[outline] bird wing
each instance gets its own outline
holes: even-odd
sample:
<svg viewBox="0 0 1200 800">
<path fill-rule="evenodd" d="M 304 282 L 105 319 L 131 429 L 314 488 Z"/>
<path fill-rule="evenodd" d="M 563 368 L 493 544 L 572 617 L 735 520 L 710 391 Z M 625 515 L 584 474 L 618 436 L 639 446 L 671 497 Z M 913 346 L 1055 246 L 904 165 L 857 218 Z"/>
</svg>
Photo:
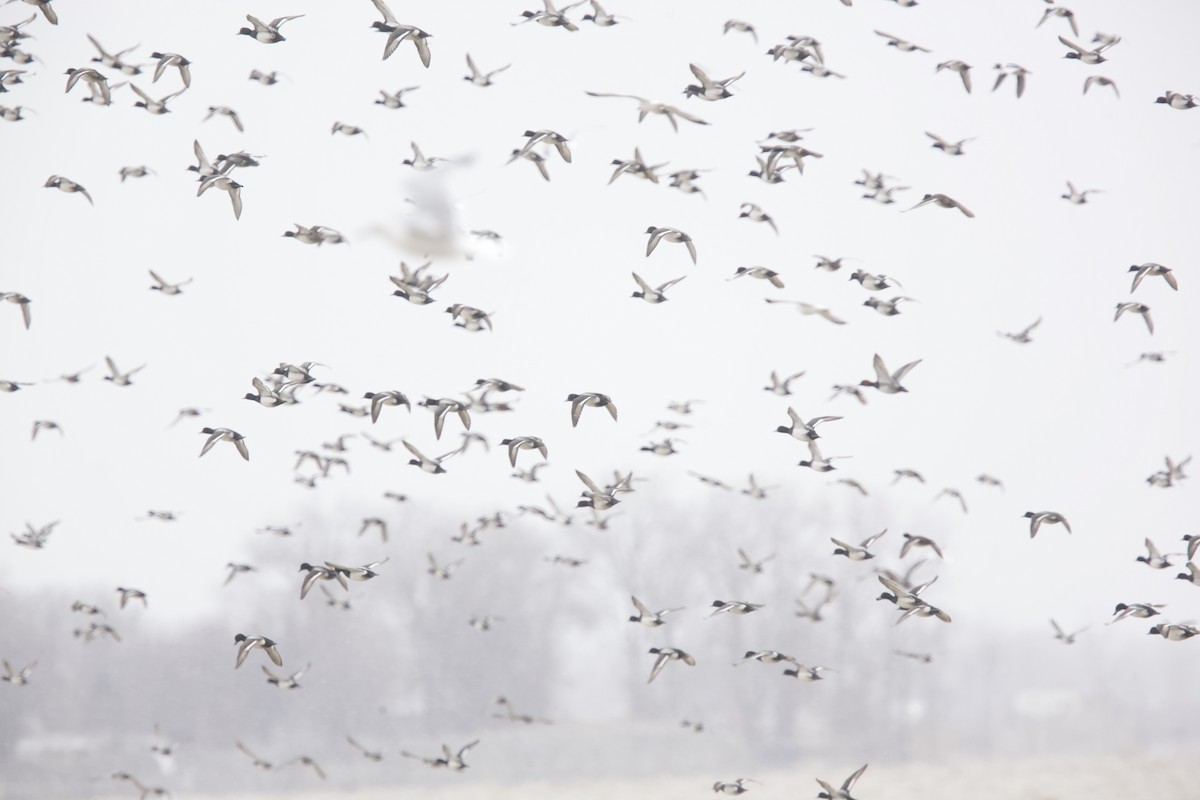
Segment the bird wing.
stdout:
<svg viewBox="0 0 1200 800">
<path fill-rule="evenodd" d="M 417 35 L 415 32 L 409 38 L 412 40 L 416 48 L 423 66 L 427 68 L 430 66 L 431 58 L 431 52 L 427 40 L 428 36 Z"/>
<path fill-rule="evenodd" d="M 873 366 L 879 383 L 883 384 L 892 383 L 892 378 L 880 356 L 876 353 L 873 360 Z"/>
<path fill-rule="evenodd" d="M 896 372 L 894 377 L 897 382 L 901 381 L 909 371 L 919 364 L 924 359 L 919 359 L 903 366 Z"/>
<path fill-rule="evenodd" d="M 697 252 L 694 244 L 692 240 L 689 238 L 685 240 L 685 244 L 687 248 L 692 261 L 695 265 L 697 262 Z"/>
<path fill-rule="evenodd" d="M 878 575 L 878 580 L 898 598 L 899 598 L 911 593 L 897 582 L 884 575 Z"/>
<path fill-rule="evenodd" d="M 372 0 L 372 2 L 378 11 L 384 18 L 384 23 L 391 26 L 397 25 L 398 21 L 392 12 L 382 0 Z"/>
<path fill-rule="evenodd" d="M 592 493 L 599 494 L 603 494 L 595 483 L 586 475 L 576 468 L 576 474 L 579 478 Z"/>
<path fill-rule="evenodd" d="M 694 76 L 698 79 L 706 91 L 715 87 L 715 84 L 703 70 L 694 64 L 689 64 L 689 67 Z"/>
<path fill-rule="evenodd" d="M 669 116 L 676 115 L 681 118 L 694 123 L 704 125 L 711 124 L 685 111 L 673 106 L 663 106 L 664 112 Z"/>
<path fill-rule="evenodd" d="M 230 197 L 233 210 L 235 215 L 235 219 L 240 219 L 243 206 L 240 191 L 240 186 L 236 185 L 231 185 L 231 187 L 227 190 Z"/>
<path fill-rule="evenodd" d="M 666 653 L 660 652 L 657 656 L 656 660 L 653 666 L 649 677 L 647 683 L 651 683 L 663 669 L 669 657 Z"/>
<path fill-rule="evenodd" d="M 1081 55 L 1089 51 L 1077 44 L 1066 39 L 1063 36 L 1059 35 L 1058 40 L 1064 45 L 1075 51 Z"/>
<path fill-rule="evenodd" d="M 860 546 L 863 548 L 868 548 L 881 537 L 886 534 L 888 529 L 886 528 L 879 533 L 873 535 L 862 541 Z"/>
<path fill-rule="evenodd" d="M 847 795 L 851 792 L 856 781 L 860 778 L 867 768 L 868 764 L 865 764 L 846 779 L 841 788 Z"/>
<path fill-rule="evenodd" d="M 391 31 L 385 46 L 383 57 L 384 61 L 393 54 L 403 40 L 412 34 L 412 28 L 405 26 L 398 26 Z"/>
</svg>

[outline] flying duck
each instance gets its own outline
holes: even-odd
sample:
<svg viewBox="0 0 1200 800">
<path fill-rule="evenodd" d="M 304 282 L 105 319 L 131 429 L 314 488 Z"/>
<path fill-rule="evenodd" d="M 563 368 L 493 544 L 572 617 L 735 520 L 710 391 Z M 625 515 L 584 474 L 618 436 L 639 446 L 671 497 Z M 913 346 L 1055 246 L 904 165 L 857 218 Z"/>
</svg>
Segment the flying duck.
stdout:
<svg viewBox="0 0 1200 800">
<path fill-rule="evenodd" d="M 1030 535 L 1031 539 L 1035 537 L 1040 527 L 1043 523 L 1048 524 L 1062 524 L 1070 534 L 1071 528 L 1066 518 L 1055 512 L 1049 511 L 1031 512 L 1024 512 L 1023 517 L 1030 519 Z"/>
<path fill-rule="evenodd" d="M 865 764 L 846 779 L 838 789 L 834 789 L 830 784 L 820 779 L 815 779 L 823 790 L 817 796 L 822 800 L 854 800 L 851 794 L 854 785 L 863 774 L 867 768 L 868 764 Z"/>
<path fill-rule="evenodd" d="M 246 18 L 252 25 L 253 29 L 243 27 L 238 31 L 238 35 L 247 35 L 262 43 L 271 44 L 285 41 L 285 37 L 280 33 L 279 29 L 285 22 L 305 16 L 299 15 L 284 16 L 274 19 L 268 24 L 247 13 Z"/>
<path fill-rule="evenodd" d="M 908 372 L 920 363 L 923 359 L 907 363 L 893 373 L 889 373 L 879 354 L 874 354 L 873 365 L 877 377 L 875 381 L 862 380 L 858 385 L 873 387 L 886 394 L 893 394 L 909 391 L 900 384 Z"/>
<path fill-rule="evenodd" d="M 685 609 L 682 607 L 670 608 L 657 611 L 652 611 L 639 600 L 635 597 L 631 595 L 631 600 L 638 613 L 628 618 L 628 621 L 638 623 L 648 627 L 658 627 L 667 623 L 664 616 Z"/>
<path fill-rule="evenodd" d="M 881 537 L 887 532 L 886 527 L 884 530 L 865 539 L 857 546 L 850 545 L 838 539 L 831 537 L 831 541 L 838 547 L 833 551 L 833 555 L 842 555 L 854 561 L 860 561 L 874 558 L 874 554 L 869 552 L 869 548 Z"/>
<path fill-rule="evenodd" d="M 674 648 L 650 648 L 648 652 L 657 656 L 649 677 L 647 683 L 651 683 L 658 675 L 669 661 L 680 661 L 689 666 L 695 666 L 696 661 L 694 657 L 684 651 Z"/>
<path fill-rule="evenodd" d="M 684 279 L 685 276 L 670 280 L 656 287 L 652 287 L 648 284 L 639 276 L 635 273 L 632 273 L 634 279 L 641 288 L 641 291 L 632 293 L 631 297 L 642 299 L 651 304 L 657 304 L 665 302 L 669 299 L 665 295 L 665 291 L 675 284 Z"/>
<path fill-rule="evenodd" d="M 248 637 L 240 633 L 234 636 L 235 644 L 239 645 L 235 663 L 235 669 L 241 666 L 250 652 L 256 648 L 262 649 L 275 665 L 282 667 L 283 663 L 275 642 L 267 637 L 261 636 Z"/>
<path fill-rule="evenodd" d="M 577 393 L 568 394 L 566 401 L 571 403 L 571 415 L 572 427 L 576 427 L 585 406 L 602 407 L 608 411 L 615 422 L 618 418 L 618 410 L 608 395 L 592 392 Z"/>
<path fill-rule="evenodd" d="M 229 428 L 216 428 L 206 427 L 201 430 L 201 434 L 207 434 L 208 438 L 204 444 L 200 453 L 201 457 L 206 453 L 219 441 L 229 441 L 235 446 L 244 460 L 249 461 L 248 449 L 245 443 L 245 437 L 239 433 Z"/>
</svg>

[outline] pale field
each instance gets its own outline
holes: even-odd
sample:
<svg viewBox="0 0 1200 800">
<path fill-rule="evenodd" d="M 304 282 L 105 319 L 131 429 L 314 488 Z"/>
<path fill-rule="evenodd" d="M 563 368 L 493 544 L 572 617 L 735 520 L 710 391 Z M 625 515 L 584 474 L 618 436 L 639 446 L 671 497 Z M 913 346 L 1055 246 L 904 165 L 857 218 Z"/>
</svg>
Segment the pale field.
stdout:
<svg viewBox="0 0 1200 800">
<path fill-rule="evenodd" d="M 870 766 L 853 791 L 857 800 L 1115 800 L 1195 800 L 1200 797 L 1200 753 L 1192 752 L 1161 756 L 1110 755 L 1069 758 L 984 761 L 966 761 L 950 764 L 894 764 Z M 578 800 L 623 800 L 636 797 L 675 800 L 708 796 L 712 790 L 712 776 L 665 776 L 657 778 L 499 784 L 446 773 L 443 787 L 413 786 L 342 792 L 317 791 L 285 794 L 239 793 L 216 795 L 188 795 L 195 800 L 403 800 L 420 797 L 424 800 L 537 800 L 559 798 Z M 746 784 L 754 798 L 814 798 L 819 790 L 814 775 L 837 785 L 859 765 L 821 765 L 754 775 L 761 785 Z M 103 800 L 119 800 L 130 795 L 114 793 Z M 726 781 L 738 776 L 723 776 Z"/>
</svg>

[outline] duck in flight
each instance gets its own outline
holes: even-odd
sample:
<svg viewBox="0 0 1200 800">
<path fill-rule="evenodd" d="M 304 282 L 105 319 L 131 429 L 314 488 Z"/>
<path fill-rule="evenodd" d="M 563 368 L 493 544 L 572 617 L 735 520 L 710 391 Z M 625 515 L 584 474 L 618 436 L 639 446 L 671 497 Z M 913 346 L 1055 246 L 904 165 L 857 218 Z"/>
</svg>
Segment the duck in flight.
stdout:
<svg viewBox="0 0 1200 800">
<path fill-rule="evenodd" d="M 285 37 L 280 33 L 279 29 L 285 22 L 305 16 L 301 15 L 282 16 L 274 19 L 269 23 L 264 23 L 254 16 L 247 14 L 246 18 L 254 28 L 243 27 L 238 31 L 238 35 L 247 35 L 259 42 L 267 44 L 272 44 L 285 41 Z"/>
<path fill-rule="evenodd" d="M 647 244 L 646 257 L 650 256 L 660 242 L 681 243 L 685 245 L 693 263 L 697 264 L 697 251 L 691 236 L 677 228 L 649 226 L 644 232 L 650 236 Z"/>
<path fill-rule="evenodd" d="M 638 122 L 642 122 L 648 114 L 658 114 L 666 117 L 674 130 L 678 132 L 678 118 L 686 121 L 701 125 L 711 124 L 674 106 L 662 103 L 655 103 L 643 97 L 632 95 L 586 91 L 587 95 L 595 97 L 615 97 L 635 100 L 638 104 L 639 113 Z"/>
</svg>

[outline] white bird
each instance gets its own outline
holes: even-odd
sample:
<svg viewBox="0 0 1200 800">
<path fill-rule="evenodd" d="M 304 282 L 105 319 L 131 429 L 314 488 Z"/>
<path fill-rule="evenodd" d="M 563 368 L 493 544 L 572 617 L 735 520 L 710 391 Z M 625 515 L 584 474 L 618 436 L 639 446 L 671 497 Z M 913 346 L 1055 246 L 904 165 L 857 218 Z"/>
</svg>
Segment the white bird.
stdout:
<svg viewBox="0 0 1200 800">
<path fill-rule="evenodd" d="M 247 14 L 246 18 L 252 25 L 253 29 L 243 27 L 239 30 L 238 35 L 247 35 L 261 43 L 272 44 L 285 41 L 285 37 L 279 32 L 279 28 L 285 23 L 291 20 L 303 17 L 305 15 L 298 15 L 284 16 L 274 19 L 268 24 L 251 15 Z"/>
<path fill-rule="evenodd" d="M 1090 76 L 1085 79 L 1083 90 L 1085 96 L 1092 85 L 1105 86 L 1111 87 L 1119 100 L 1120 98 L 1120 93 L 1116 82 L 1109 78 L 1101 76 Z"/>
<path fill-rule="evenodd" d="M 1094 193 L 1102 193 L 1104 190 L 1091 189 L 1080 192 L 1074 186 L 1072 182 L 1067 181 L 1068 190 L 1068 194 L 1061 195 L 1062 198 L 1067 200 L 1073 204 L 1081 205 L 1087 202 L 1087 195 Z"/>
<path fill-rule="evenodd" d="M 860 561 L 874 558 L 874 554 L 869 552 L 869 548 L 880 538 L 887 533 L 886 527 L 884 530 L 865 539 L 857 546 L 851 545 L 835 538 L 831 537 L 831 541 L 838 546 L 833 552 L 833 555 L 843 555 L 854 561 Z"/>
<path fill-rule="evenodd" d="M 235 110 L 226 106 L 210 106 L 208 112 L 203 121 L 206 121 L 211 118 L 218 115 L 228 117 L 233 123 L 239 132 L 244 132 L 244 126 L 239 116 Z"/>
<path fill-rule="evenodd" d="M 766 222 L 778 236 L 779 232 L 776 221 L 759 206 L 753 203 L 743 203 L 741 206 L 741 212 L 738 218 L 745 218 L 755 222 Z"/>
<path fill-rule="evenodd" d="M 28 330 L 31 324 L 31 312 L 30 308 L 31 300 L 24 295 L 17 292 L 0 292 L 0 302 L 6 301 L 20 306 L 25 329 Z"/>
<path fill-rule="evenodd" d="M 1173 290 L 1178 290 L 1178 283 L 1171 269 L 1160 264 L 1149 262 L 1139 265 L 1133 265 L 1129 267 L 1128 272 L 1135 272 L 1131 288 L 1131 293 L 1136 290 L 1145 277 L 1162 277 Z"/>
<path fill-rule="evenodd" d="M 688 85 L 683 93 L 688 97 L 694 96 L 707 101 L 715 101 L 728 98 L 733 95 L 727 87 L 745 75 L 745 71 L 729 78 L 718 80 L 713 80 L 698 66 L 694 64 L 689 64 L 690 69 L 701 85 Z"/>
<path fill-rule="evenodd" d="M 409 40 L 413 43 L 424 67 L 429 68 L 431 59 L 431 55 L 428 40 L 433 35 L 415 26 L 403 25 L 396 25 L 389 33 L 389 37 L 385 45 L 383 56 L 384 61 L 390 57 L 404 40 Z"/>
<path fill-rule="evenodd" d="M 956 208 L 969 218 L 973 218 L 975 215 L 963 205 L 957 201 L 944 194 L 938 193 L 934 194 L 926 193 L 920 202 L 905 211 L 910 211 L 930 203 L 934 203 L 943 208 Z"/>
<path fill-rule="evenodd" d="M 474 86 L 485 87 L 493 85 L 492 76 L 504 71 L 508 69 L 512 64 L 509 64 L 486 73 L 481 72 L 475 64 L 470 54 L 466 53 L 466 59 L 467 65 L 471 72 L 469 76 L 464 76 L 464 80 L 471 82 Z"/>
<path fill-rule="evenodd" d="M 182 294 L 182 287 L 192 282 L 193 278 L 177 283 L 172 284 L 166 281 L 153 270 L 148 270 L 156 285 L 149 287 L 150 289 L 159 291 L 164 295 L 172 296 Z"/>
<path fill-rule="evenodd" d="M 1065 7 L 1057 6 L 1045 9 L 1035 28 L 1038 28 L 1050 18 L 1055 17 L 1063 18 L 1067 20 L 1075 36 L 1079 36 L 1079 31 L 1076 19 L 1073 11 Z"/>
<path fill-rule="evenodd" d="M 859 386 L 870 386 L 884 393 L 891 394 L 909 391 L 900 384 L 906 374 L 919 364 L 923 359 L 908 363 L 894 372 L 890 374 L 879 355 L 875 354 L 873 361 L 873 367 L 876 373 L 877 379 L 873 381 L 864 380 L 860 382 Z"/>
<path fill-rule="evenodd" d="M 647 683 L 651 683 L 659 674 L 669 661 L 680 661 L 689 666 L 695 666 L 696 662 L 694 657 L 684 651 L 674 648 L 651 648 L 648 652 L 657 656 L 649 677 Z"/>
<path fill-rule="evenodd" d="M 1141 315 L 1150 333 L 1154 333 L 1153 322 L 1150 313 L 1150 307 L 1140 303 L 1132 302 L 1123 302 L 1116 305 L 1116 313 L 1114 317 L 1114 322 L 1120 318 L 1122 314 L 1127 312 Z"/>
<path fill-rule="evenodd" d="M 249 455 L 244 436 L 230 428 L 216 428 L 204 427 L 200 433 L 209 435 L 205 442 L 199 455 L 203 457 L 218 441 L 229 441 L 235 446 L 244 460 L 249 461 Z"/>
<path fill-rule="evenodd" d="M 651 304 L 657 304 L 665 302 L 669 299 L 665 295 L 665 291 L 675 284 L 684 279 L 684 276 L 670 280 L 656 287 L 652 287 L 648 284 L 636 273 L 632 273 L 634 279 L 641 288 L 641 292 L 634 292 L 631 296 L 635 298 L 639 298 Z"/>
<path fill-rule="evenodd" d="M 637 100 L 639 109 L 639 123 L 645 119 L 647 115 L 651 113 L 665 116 L 671 124 L 676 133 L 678 129 L 677 119 L 682 119 L 696 124 L 705 125 L 709 123 L 674 106 L 662 103 L 656 103 L 639 96 L 621 94 L 593 92 L 589 91 L 585 94 L 596 97 L 614 97 Z"/>
<path fill-rule="evenodd" d="M 959 74 L 965 89 L 969 93 L 972 91 L 970 73 L 971 66 L 959 60 L 951 60 L 939 63 L 935 68 L 935 72 L 945 69 Z"/>
<path fill-rule="evenodd" d="M 997 331 L 997 335 L 1009 339 L 1020 344 L 1026 344 L 1032 341 L 1030 334 L 1037 327 L 1041 324 L 1043 318 L 1039 317 L 1035 322 L 1018 332 L 1005 332 Z"/>
<path fill-rule="evenodd" d="M 996 64 L 994 68 L 999 71 L 999 73 L 993 87 L 993 92 L 999 89 L 1006 78 L 1011 74 L 1016 82 L 1016 95 L 1018 99 L 1022 97 L 1026 86 L 1026 82 L 1027 76 L 1032 73 L 1020 65 L 1011 63 L 1006 65 Z"/>
<path fill-rule="evenodd" d="M 697 251 L 691 236 L 675 228 L 649 226 L 644 232 L 650 236 L 647 244 L 646 257 L 650 255 L 661 241 L 685 244 L 694 265 L 697 263 Z"/>
<path fill-rule="evenodd" d="M 823 790 L 817 796 L 822 800 L 854 800 L 851 794 L 854 785 L 866 770 L 868 765 L 864 765 L 848 777 L 842 784 L 840 788 L 836 789 L 826 782 L 820 779 L 815 779 Z"/>
<path fill-rule="evenodd" d="M 901 52 L 909 52 L 918 51 L 927 53 L 931 52 L 929 49 L 922 47 L 904 39 L 883 32 L 875 29 L 874 33 L 888 40 L 886 45 L 894 47 Z"/>
<path fill-rule="evenodd" d="M 955 156 L 963 155 L 965 152 L 962 146 L 969 141 L 973 141 L 974 137 L 961 140 L 954 142 L 944 139 L 936 134 L 927 131 L 926 135 L 934 140 L 933 148 L 940 149 L 948 155 Z"/>
<path fill-rule="evenodd" d="M 822 317 L 832 323 L 838 325 L 846 324 L 845 321 L 833 315 L 829 309 L 820 307 L 801 301 L 783 300 L 766 298 L 766 302 L 772 304 L 786 303 L 795 306 L 800 314 L 805 315 L 817 315 Z"/>
<path fill-rule="evenodd" d="M 203 180 L 197 192 L 197 198 L 211 188 L 215 188 L 227 192 L 230 198 L 235 216 L 235 219 L 239 219 L 242 212 L 241 185 L 232 179 L 223 175 L 215 175 Z"/>
</svg>

